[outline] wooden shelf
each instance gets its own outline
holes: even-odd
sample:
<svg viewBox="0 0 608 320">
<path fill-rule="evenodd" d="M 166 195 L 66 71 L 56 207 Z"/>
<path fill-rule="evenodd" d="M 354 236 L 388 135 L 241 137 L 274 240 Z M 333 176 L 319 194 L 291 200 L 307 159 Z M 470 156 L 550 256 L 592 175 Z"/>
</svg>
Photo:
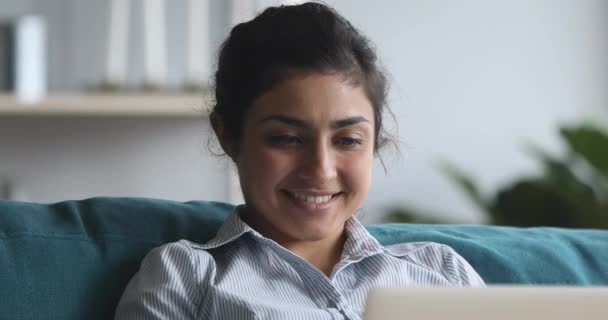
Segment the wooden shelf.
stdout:
<svg viewBox="0 0 608 320">
<path fill-rule="evenodd" d="M 170 117 L 204 117 L 208 115 L 207 109 L 211 100 L 209 96 L 202 94 L 151 94 L 147 95 L 141 94 L 126 94 L 122 95 L 102 94 L 67 95 L 52 95 L 40 102 L 34 103 L 25 103 L 18 101 L 13 95 L 0 95 L 0 116 L 124 116 L 140 116 L 145 117 L 149 116 Z"/>
</svg>

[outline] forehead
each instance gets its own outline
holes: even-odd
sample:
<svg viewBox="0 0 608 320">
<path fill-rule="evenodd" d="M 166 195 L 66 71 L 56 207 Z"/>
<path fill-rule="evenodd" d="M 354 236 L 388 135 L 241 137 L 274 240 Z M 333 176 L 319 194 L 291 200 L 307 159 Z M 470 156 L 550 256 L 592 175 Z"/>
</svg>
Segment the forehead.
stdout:
<svg viewBox="0 0 608 320">
<path fill-rule="evenodd" d="M 255 100 L 245 121 L 262 119 L 270 115 L 285 115 L 298 117 L 313 122 L 320 122 L 340 119 L 345 117 L 362 116 L 372 122 L 374 113 L 372 105 L 361 86 L 356 86 L 339 74 L 327 74 L 311 73 L 291 77 L 281 82 Z"/>
</svg>

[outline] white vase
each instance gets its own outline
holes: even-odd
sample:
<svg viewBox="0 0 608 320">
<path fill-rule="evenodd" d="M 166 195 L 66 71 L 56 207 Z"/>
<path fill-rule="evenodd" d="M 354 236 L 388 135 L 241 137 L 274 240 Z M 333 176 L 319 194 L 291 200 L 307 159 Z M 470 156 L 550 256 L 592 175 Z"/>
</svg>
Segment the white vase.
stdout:
<svg viewBox="0 0 608 320">
<path fill-rule="evenodd" d="M 19 17 L 16 22 L 15 45 L 16 50 L 15 55 L 15 94 L 18 100 L 25 103 L 34 103 L 44 99 L 47 89 L 47 69 L 46 26 L 45 20 L 42 16 L 32 15 Z"/>
</svg>

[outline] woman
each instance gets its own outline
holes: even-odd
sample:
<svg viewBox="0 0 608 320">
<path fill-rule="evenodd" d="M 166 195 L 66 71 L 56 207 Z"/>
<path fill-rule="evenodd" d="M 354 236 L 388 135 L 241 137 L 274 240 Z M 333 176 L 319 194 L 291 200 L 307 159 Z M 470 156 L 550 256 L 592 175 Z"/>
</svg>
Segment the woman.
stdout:
<svg viewBox="0 0 608 320">
<path fill-rule="evenodd" d="M 332 9 L 318 2 L 270 8 L 251 21 L 237 25 L 221 48 L 216 76 L 216 104 L 211 115 L 212 125 L 223 149 L 237 166 L 245 202 L 229 216 L 214 239 L 203 245 L 183 240 L 157 248 L 148 254 L 124 293 L 116 313 L 116 319 L 361 319 L 368 289 L 379 286 L 458 286 L 483 285 L 483 281 L 465 260 L 447 246 L 431 243 L 409 243 L 383 247 L 365 229 L 353 215 L 362 205 L 370 185 L 373 158 L 387 141 L 382 123 L 386 94 L 386 81 L 368 40 Z"/>
</svg>

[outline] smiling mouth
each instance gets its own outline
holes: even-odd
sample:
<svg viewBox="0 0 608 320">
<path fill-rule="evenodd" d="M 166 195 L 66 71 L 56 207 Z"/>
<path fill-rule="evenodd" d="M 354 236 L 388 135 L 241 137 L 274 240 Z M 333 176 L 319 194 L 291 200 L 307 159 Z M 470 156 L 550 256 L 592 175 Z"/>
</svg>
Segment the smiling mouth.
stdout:
<svg viewBox="0 0 608 320">
<path fill-rule="evenodd" d="M 342 192 L 333 193 L 329 193 L 321 194 L 323 193 L 313 194 L 298 192 L 294 192 L 285 190 L 281 190 L 292 199 L 300 201 L 311 204 L 322 204 L 327 203 L 341 194 Z"/>
</svg>

